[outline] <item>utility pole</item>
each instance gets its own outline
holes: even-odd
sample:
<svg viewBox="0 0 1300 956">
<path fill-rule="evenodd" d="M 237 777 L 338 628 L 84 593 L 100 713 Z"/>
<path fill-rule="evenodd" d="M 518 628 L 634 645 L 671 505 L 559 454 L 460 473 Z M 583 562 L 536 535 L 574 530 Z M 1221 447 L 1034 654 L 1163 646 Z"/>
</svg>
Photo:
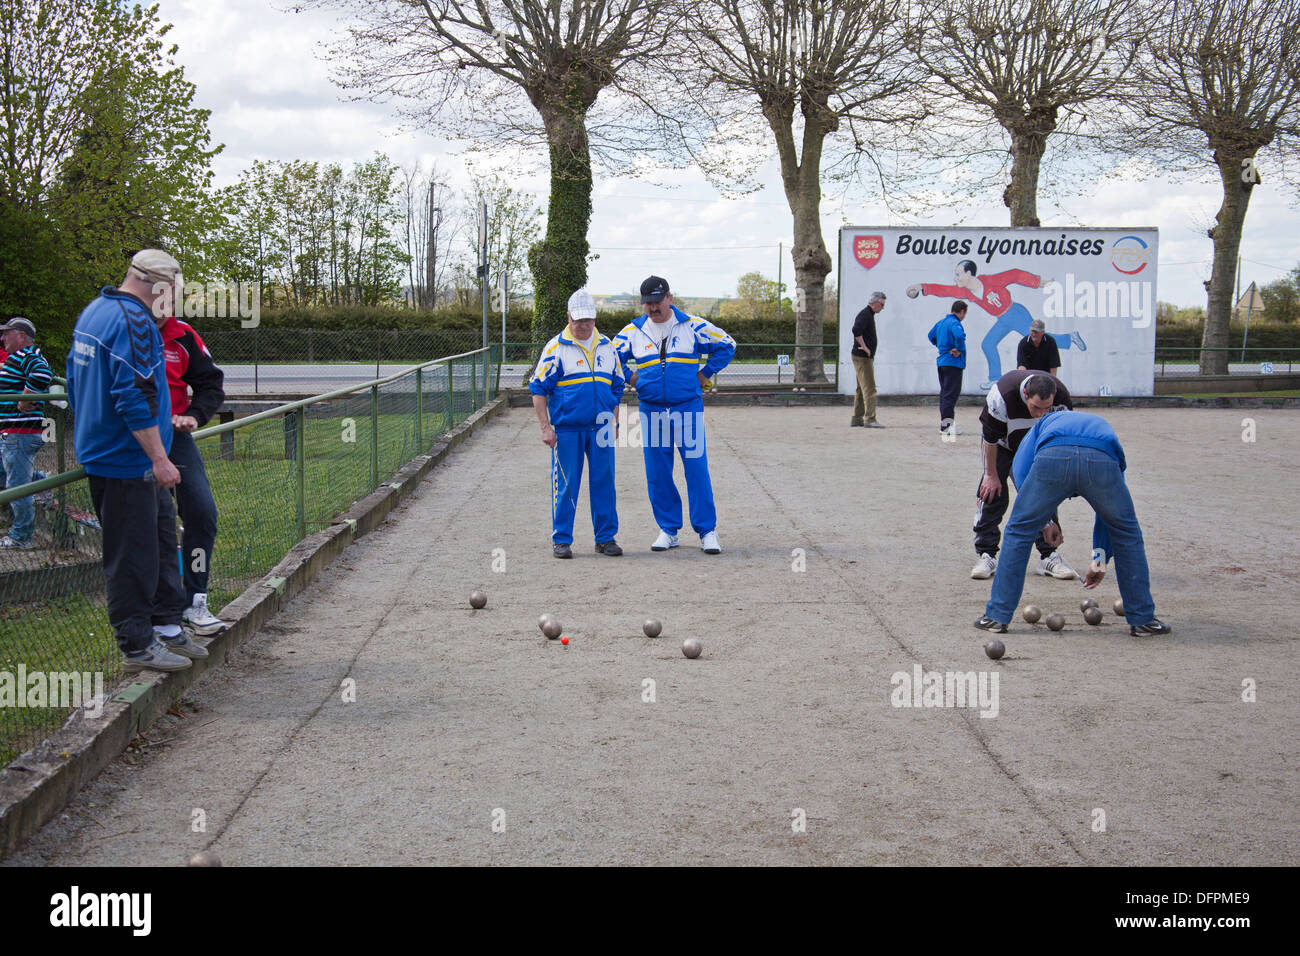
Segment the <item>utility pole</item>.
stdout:
<svg viewBox="0 0 1300 956">
<path fill-rule="evenodd" d="M 486 199 L 481 201 L 479 229 L 480 255 L 479 273 L 481 288 L 482 314 L 482 347 L 486 348 L 488 344 L 487 329 L 488 299 L 488 225 Z"/>
<path fill-rule="evenodd" d="M 429 208 L 428 223 L 428 240 L 426 254 L 426 268 L 424 305 L 431 309 L 436 307 L 436 283 L 437 235 L 441 220 L 442 212 L 441 208 L 434 205 L 434 190 L 435 184 L 431 181 L 429 185 L 428 204 Z"/>
<path fill-rule="evenodd" d="M 780 320 L 782 312 L 782 286 L 783 252 L 783 241 L 779 241 L 778 248 L 778 268 L 777 297 L 777 305 L 776 318 Z"/>
</svg>

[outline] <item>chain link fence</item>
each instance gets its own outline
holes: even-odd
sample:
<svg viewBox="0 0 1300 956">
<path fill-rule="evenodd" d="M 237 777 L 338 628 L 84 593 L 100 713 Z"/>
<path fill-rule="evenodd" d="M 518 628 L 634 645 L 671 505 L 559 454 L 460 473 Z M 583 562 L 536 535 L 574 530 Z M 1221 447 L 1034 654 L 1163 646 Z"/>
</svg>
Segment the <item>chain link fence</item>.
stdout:
<svg viewBox="0 0 1300 956">
<path fill-rule="evenodd" d="M 226 394 L 301 394 L 327 391 L 390 375 L 411 365 L 473 351 L 483 346 L 479 330 L 324 330 L 260 327 L 247 330 L 215 330 L 202 336 L 208 349 L 225 374 Z"/>
<path fill-rule="evenodd" d="M 771 386 L 792 386 L 795 380 L 795 364 L 801 351 L 811 352 L 813 364 L 820 359 L 825 381 L 819 384 L 828 389 L 838 388 L 838 345 L 797 346 L 790 343 L 738 343 L 732 361 L 715 378 L 715 387 L 726 389 L 740 389 Z M 510 343 L 505 348 L 501 375 L 502 387 L 526 386 L 544 343 Z"/>
<path fill-rule="evenodd" d="M 205 560 L 209 574 L 208 603 L 214 613 L 254 582 L 265 576 L 298 541 L 326 526 L 497 393 L 497 348 L 447 358 L 380 379 L 265 410 L 194 433 L 220 517 L 212 556 L 176 554 L 174 561 Z M 46 737 L 92 694 L 70 697 L 73 685 L 110 688 L 122 672 L 122 661 L 107 618 L 102 563 L 102 538 L 83 472 L 75 466 L 70 412 L 50 405 L 49 441 L 37 452 L 36 467 L 50 477 L 0 493 L 0 512 L 10 511 L 23 490 L 35 495 L 36 528 L 30 549 L 0 550 L 0 767 Z"/>
</svg>

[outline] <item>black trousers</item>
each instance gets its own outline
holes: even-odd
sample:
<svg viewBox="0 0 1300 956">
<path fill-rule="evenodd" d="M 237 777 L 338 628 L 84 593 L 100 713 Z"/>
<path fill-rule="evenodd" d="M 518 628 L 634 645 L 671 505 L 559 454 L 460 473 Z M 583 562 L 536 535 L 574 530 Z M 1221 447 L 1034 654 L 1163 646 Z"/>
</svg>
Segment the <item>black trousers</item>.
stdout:
<svg viewBox="0 0 1300 956">
<path fill-rule="evenodd" d="M 997 448 L 996 469 L 1002 488 L 1000 493 L 992 502 L 985 502 L 976 494 L 977 507 L 974 526 L 974 544 L 977 555 L 985 553 L 996 556 L 999 550 L 1001 537 L 1000 525 L 1008 507 L 1010 495 L 1010 474 L 1014 455 L 1000 444 Z M 1048 557 L 1054 550 L 1046 541 L 1040 531 L 1034 545 L 1042 558 Z M 1054 510 L 1051 518 L 1059 524 L 1058 514 Z"/>
<path fill-rule="evenodd" d="M 940 385 L 940 416 L 942 421 L 954 418 L 956 402 L 960 394 L 964 369 L 954 366 L 937 366 Z"/>
<path fill-rule="evenodd" d="M 92 500 L 103 531 L 103 560 L 109 620 L 119 647 L 124 653 L 143 652 L 153 641 L 153 625 L 181 624 L 186 598 L 177 561 L 176 509 L 170 490 L 161 489 L 152 478 L 119 479 L 90 475 L 88 479 Z"/>
</svg>

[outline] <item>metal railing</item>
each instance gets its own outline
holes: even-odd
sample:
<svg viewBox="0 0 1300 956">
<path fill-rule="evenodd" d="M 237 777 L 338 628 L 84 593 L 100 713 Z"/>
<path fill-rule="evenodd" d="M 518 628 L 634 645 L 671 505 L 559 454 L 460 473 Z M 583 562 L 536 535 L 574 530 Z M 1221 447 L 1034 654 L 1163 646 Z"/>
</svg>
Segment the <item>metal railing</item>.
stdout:
<svg viewBox="0 0 1300 956">
<path fill-rule="evenodd" d="M 273 568 L 299 540 L 327 525 L 498 392 L 498 345 L 427 362 L 393 374 L 261 411 L 193 432 L 218 511 L 218 528 L 211 556 L 204 556 L 209 606 L 214 613 Z M 38 453 L 61 473 L 0 492 L 0 507 L 35 494 L 36 531 L 31 549 L 0 551 L 0 681 L 24 675 L 100 674 L 107 687 L 120 675 L 122 661 L 107 618 L 102 569 L 102 534 L 82 467 L 64 468 L 75 462 L 70 412 L 53 410 L 55 438 Z M 42 700 L 25 696 L 23 704 L 0 697 L 0 767 L 44 738 L 65 720 L 72 708 L 46 694 Z M 64 393 L 13 395 L 14 400 L 64 400 Z M 177 553 L 183 572 L 200 570 L 187 554 Z"/>
<path fill-rule="evenodd" d="M 1156 351 L 1157 376 L 1198 375 L 1202 354 L 1209 352 L 1227 353 L 1229 360 L 1229 370 L 1231 374 L 1291 373 L 1300 366 L 1300 347 L 1262 347 L 1240 348 L 1236 347 L 1164 346 L 1157 344 Z M 1168 369 L 1170 365 L 1176 366 L 1173 370 Z"/>
</svg>

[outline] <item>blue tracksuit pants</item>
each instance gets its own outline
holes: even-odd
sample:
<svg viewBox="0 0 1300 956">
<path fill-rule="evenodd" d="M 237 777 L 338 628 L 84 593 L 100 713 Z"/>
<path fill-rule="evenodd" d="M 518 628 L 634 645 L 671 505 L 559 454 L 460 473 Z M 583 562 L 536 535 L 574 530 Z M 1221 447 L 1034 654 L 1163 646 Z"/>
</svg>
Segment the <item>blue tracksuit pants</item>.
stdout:
<svg viewBox="0 0 1300 956">
<path fill-rule="evenodd" d="M 556 429 L 557 444 L 552 451 L 552 494 L 553 544 L 572 544 L 574 523 L 585 458 L 590 468 L 589 498 L 596 544 L 614 540 L 618 530 L 616 503 L 614 448 L 612 443 L 597 441 L 602 431 L 598 426 L 580 429 Z"/>
<path fill-rule="evenodd" d="M 691 526 L 701 536 L 717 529 L 716 512 L 708 466 L 703 423 L 703 402 L 701 397 L 684 404 L 666 407 L 643 401 L 639 405 L 641 433 L 648 491 L 656 524 L 667 533 L 676 534 L 681 527 L 683 518 L 682 500 L 674 481 L 674 449 L 678 450 L 682 459 L 689 498 Z"/>
</svg>

